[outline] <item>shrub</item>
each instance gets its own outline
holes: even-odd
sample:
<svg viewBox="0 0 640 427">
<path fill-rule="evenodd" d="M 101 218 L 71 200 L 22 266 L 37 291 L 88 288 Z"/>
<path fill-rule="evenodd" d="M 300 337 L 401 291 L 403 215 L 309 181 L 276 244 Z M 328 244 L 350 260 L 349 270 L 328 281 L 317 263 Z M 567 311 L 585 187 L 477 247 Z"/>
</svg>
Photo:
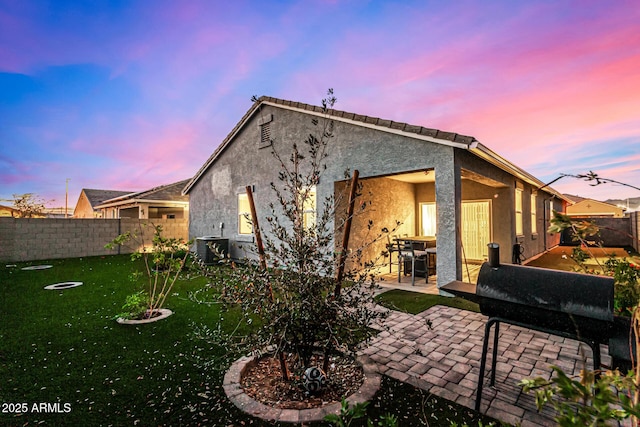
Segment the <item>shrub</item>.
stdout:
<svg viewBox="0 0 640 427">
<path fill-rule="evenodd" d="M 152 224 L 153 232 L 152 244 L 149 250 L 144 240 L 143 225 L 147 225 L 140 222 L 138 233 L 127 232 L 120 235 L 104 246 L 108 249 L 112 249 L 116 246 L 126 246 L 132 244 L 137 248 L 131 256 L 132 260 L 143 259 L 148 280 L 148 288 L 146 292 L 139 292 L 129 296 L 123 307 L 125 310 L 123 318 L 140 318 L 146 315 L 150 317 L 164 306 L 167 297 L 185 265 L 190 254 L 188 248 L 191 243 L 180 239 L 163 237 L 162 232 L 162 226 Z M 139 307 L 146 301 L 146 308 L 140 312 Z"/>
<path fill-rule="evenodd" d="M 608 371 L 598 374 L 587 370 L 583 370 L 579 379 L 573 379 L 569 377 L 558 367 L 553 367 L 556 376 L 550 381 L 543 378 L 528 379 L 522 380 L 520 384 L 525 392 L 534 391 L 536 395 L 536 404 L 539 410 L 550 402 L 556 411 L 555 419 L 560 426 L 608 426 L 611 419 L 619 421 L 633 417 L 640 417 L 640 404 L 632 397 L 639 391 L 633 371 L 625 376 L 616 371 Z M 554 398 L 557 394 L 562 399 Z"/>
<path fill-rule="evenodd" d="M 122 307 L 123 312 L 115 315 L 114 319 L 122 318 L 125 319 L 131 319 L 142 318 L 145 314 L 149 306 L 149 296 L 147 292 L 143 291 L 139 291 L 126 297 L 125 303 Z"/>
<path fill-rule="evenodd" d="M 605 272 L 614 278 L 615 295 L 614 308 L 616 314 L 630 317 L 634 309 L 640 302 L 640 267 L 632 263 L 625 259 L 619 259 L 612 257 L 605 262 Z"/>
</svg>

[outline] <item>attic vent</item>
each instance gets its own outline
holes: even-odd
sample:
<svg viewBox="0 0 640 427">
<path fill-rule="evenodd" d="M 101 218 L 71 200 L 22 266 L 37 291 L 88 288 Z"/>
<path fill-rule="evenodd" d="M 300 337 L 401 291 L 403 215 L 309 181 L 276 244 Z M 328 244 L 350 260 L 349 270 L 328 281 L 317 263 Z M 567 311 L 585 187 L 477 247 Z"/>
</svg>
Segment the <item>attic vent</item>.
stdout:
<svg viewBox="0 0 640 427">
<path fill-rule="evenodd" d="M 266 123 L 261 126 L 261 137 L 260 144 L 261 146 L 268 145 L 270 144 L 271 140 L 271 122 L 267 123 Z"/>
<path fill-rule="evenodd" d="M 273 120 L 273 116 L 274 115 L 270 114 L 265 116 L 259 120 L 260 132 L 260 139 L 259 148 L 267 147 L 271 145 L 272 138 L 271 131 L 271 124 Z"/>
</svg>

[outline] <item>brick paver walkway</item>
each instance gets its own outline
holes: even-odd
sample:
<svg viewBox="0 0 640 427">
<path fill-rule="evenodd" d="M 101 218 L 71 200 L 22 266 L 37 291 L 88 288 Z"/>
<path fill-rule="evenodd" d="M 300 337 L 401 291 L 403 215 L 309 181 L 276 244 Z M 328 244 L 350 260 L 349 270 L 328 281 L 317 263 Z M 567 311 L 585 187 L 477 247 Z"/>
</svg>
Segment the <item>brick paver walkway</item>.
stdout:
<svg viewBox="0 0 640 427">
<path fill-rule="evenodd" d="M 484 332 L 487 317 L 481 314 L 442 306 L 435 306 L 417 315 L 413 315 L 392 311 L 387 321 L 388 331 L 382 331 L 362 353 L 370 356 L 378 365 L 380 372 L 401 381 L 410 383 L 439 396 L 470 408 L 474 407 Z M 552 365 L 561 367 L 567 374 L 577 375 L 582 367 L 585 359 L 588 367 L 592 368 L 591 350 L 588 346 L 577 341 L 501 323 L 497 362 L 495 387 L 489 387 L 489 377 L 491 366 L 491 344 L 488 355 L 481 410 L 484 413 L 499 420 L 524 427 L 555 425 L 550 408 L 545 408 L 541 414 L 537 412 L 533 394 L 524 394 L 517 384 L 521 379 L 539 376 L 550 379 Z M 604 365 L 611 363 L 605 346 L 601 352 Z"/>
</svg>

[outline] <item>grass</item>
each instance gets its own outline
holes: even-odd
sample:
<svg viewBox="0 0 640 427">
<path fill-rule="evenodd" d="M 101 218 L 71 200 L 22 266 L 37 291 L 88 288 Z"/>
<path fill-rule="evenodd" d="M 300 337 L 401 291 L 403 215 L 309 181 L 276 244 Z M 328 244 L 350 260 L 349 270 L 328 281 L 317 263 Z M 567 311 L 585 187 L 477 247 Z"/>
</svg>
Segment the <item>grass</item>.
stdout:
<svg viewBox="0 0 640 427">
<path fill-rule="evenodd" d="M 479 312 L 479 306 L 476 304 L 458 297 L 451 298 L 438 295 L 419 293 L 401 290 L 391 290 L 376 296 L 376 302 L 388 308 L 413 314 L 417 314 L 436 305 L 443 305 L 470 311 Z"/>
<path fill-rule="evenodd" d="M 202 288 L 206 282 L 201 276 L 181 275 L 165 305 L 175 313 L 167 319 L 144 325 L 119 325 L 113 319 L 128 295 L 144 287 L 144 280 L 133 284 L 129 277 L 143 265 L 131 262 L 128 256 L 111 256 L 45 261 L 54 267 L 47 270 L 24 271 L 19 268 L 33 263 L 21 263 L 14 267 L 0 266 L 0 404 L 27 404 L 27 413 L 0 412 L 0 425 L 113 426 L 131 425 L 150 426 L 209 425 L 215 426 L 272 425 L 246 415 L 229 402 L 221 388 L 224 372 L 235 357 L 222 348 L 213 347 L 192 336 L 193 325 L 204 324 L 213 327 L 220 323 L 228 329 L 235 325 L 233 313 L 225 314 L 223 322 L 217 305 L 197 304 L 188 297 L 189 293 Z M 373 418 L 388 412 L 398 414 L 401 425 L 449 426 L 451 421 L 476 425 L 476 420 L 489 420 L 468 409 L 386 377 L 382 388 L 370 406 L 367 414 Z M 46 285 L 68 281 L 82 281 L 84 286 L 53 291 L 43 289 Z M 59 413 L 38 412 L 40 403 L 59 404 Z"/>
</svg>

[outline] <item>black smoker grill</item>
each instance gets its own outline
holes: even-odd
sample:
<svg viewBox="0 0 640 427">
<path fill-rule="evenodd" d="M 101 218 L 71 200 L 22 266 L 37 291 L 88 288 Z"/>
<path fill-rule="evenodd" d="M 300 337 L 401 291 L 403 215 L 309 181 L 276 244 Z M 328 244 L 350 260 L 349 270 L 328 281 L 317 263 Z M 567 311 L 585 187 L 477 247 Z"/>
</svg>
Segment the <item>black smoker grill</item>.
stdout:
<svg viewBox="0 0 640 427">
<path fill-rule="evenodd" d="M 490 330 L 495 323 L 493 346 L 492 367 L 490 385 L 494 386 L 499 332 L 499 326 L 502 322 L 582 341 L 590 346 L 593 354 L 594 370 L 600 369 L 600 343 L 607 343 L 613 326 L 614 278 L 516 265 L 499 265 L 499 249 L 497 244 L 489 244 L 489 261 L 482 265 L 477 281 L 477 285 L 456 281 L 443 286 L 442 290 L 478 303 L 482 314 L 489 317 L 486 324 L 475 406 L 476 411 L 480 410 L 483 383 Z"/>
</svg>

